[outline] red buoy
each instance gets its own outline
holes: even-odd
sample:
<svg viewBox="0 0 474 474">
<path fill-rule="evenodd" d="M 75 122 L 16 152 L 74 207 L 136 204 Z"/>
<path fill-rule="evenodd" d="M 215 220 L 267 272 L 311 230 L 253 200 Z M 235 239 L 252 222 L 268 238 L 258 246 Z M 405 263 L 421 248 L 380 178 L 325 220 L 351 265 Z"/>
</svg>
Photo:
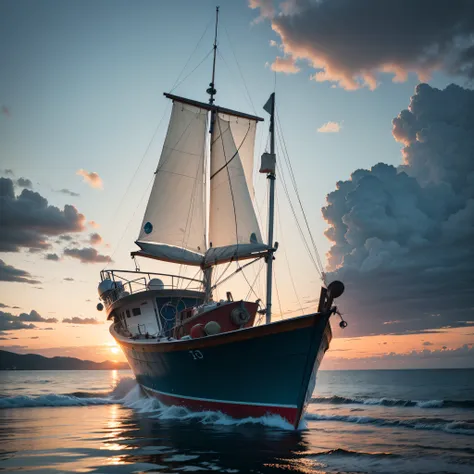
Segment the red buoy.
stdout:
<svg viewBox="0 0 474 474">
<path fill-rule="evenodd" d="M 196 339 L 196 338 L 200 338 L 206 336 L 206 334 L 204 330 L 204 325 L 202 324 L 196 324 L 191 328 L 190 333 L 191 338 Z"/>
</svg>

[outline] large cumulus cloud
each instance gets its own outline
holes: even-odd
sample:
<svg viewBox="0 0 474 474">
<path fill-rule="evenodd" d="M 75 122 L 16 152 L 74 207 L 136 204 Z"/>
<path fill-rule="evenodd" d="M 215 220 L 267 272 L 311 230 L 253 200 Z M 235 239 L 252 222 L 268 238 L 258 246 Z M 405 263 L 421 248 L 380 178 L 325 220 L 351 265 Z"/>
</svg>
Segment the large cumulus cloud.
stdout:
<svg viewBox="0 0 474 474">
<path fill-rule="evenodd" d="M 449 74 L 461 76 L 471 81 L 474 77 L 474 3 L 470 0 L 386 0 L 288 0 L 280 3 L 270 0 L 249 0 L 249 6 L 260 11 L 261 18 L 270 18 L 273 30 L 279 35 L 287 64 L 292 59 L 302 59 L 307 61 L 315 68 L 314 81 L 332 81 L 347 89 L 356 89 L 363 86 L 375 88 L 377 84 L 376 74 L 380 72 L 393 73 L 395 82 L 405 80 L 409 72 L 416 72 L 422 81 L 434 71 L 441 70 Z"/>
<path fill-rule="evenodd" d="M 474 326 L 474 278 L 472 268 L 474 260 L 474 92 L 451 84 L 443 91 L 421 83 L 417 88 L 408 109 L 401 112 L 393 121 L 393 134 L 396 140 L 404 144 L 402 165 L 398 169 L 380 162 L 369 170 L 358 170 L 352 173 L 350 180 L 338 182 L 336 190 L 327 196 L 327 206 L 323 208 L 323 216 L 330 225 L 325 235 L 334 243 L 328 254 L 329 278 L 341 278 L 348 286 L 344 308 L 352 322 L 347 334 L 400 333 L 448 327 Z"/>
<path fill-rule="evenodd" d="M 38 193 L 24 188 L 19 196 L 15 195 L 13 181 L 8 178 L 0 178 L 0 252 L 18 252 L 22 247 L 37 250 L 46 249 L 50 247 L 48 240 L 51 236 L 56 236 L 68 232 L 79 232 L 84 230 L 85 218 L 74 206 L 65 205 L 63 209 L 50 205 L 46 199 Z"/>
</svg>

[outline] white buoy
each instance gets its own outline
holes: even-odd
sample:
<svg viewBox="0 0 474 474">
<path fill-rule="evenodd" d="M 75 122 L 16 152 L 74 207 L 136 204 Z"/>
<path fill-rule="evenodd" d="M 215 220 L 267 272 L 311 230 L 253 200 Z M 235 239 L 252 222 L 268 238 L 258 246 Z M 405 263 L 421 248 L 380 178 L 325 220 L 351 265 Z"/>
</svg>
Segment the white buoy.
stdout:
<svg viewBox="0 0 474 474">
<path fill-rule="evenodd" d="M 210 336 L 213 335 L 219 334 L 221 331 L 221 326 L 215 321 L 210 321 L 205 325 L 204 329 L 205 333 Z"/>
</svg>

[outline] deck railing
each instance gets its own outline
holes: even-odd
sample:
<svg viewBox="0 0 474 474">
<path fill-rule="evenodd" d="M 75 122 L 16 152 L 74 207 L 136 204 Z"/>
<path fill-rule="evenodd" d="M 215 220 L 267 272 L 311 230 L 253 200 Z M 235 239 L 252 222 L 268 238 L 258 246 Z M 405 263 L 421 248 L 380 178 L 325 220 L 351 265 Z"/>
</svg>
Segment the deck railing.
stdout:
<svg viewBox="0 0 474 474">
<path fill-rule="evenodd" d="M 122 297 L 146 291 L 160 289 L 176 289 L 202 291 L 203 283 L 201 280 L 178 275 L 160 273 L 123 270 L 103 270 L 101 273 L 101 280 L 111 280 L 114 284 L 115 288 L 103 296 L 104 303 L 108 306 Z M 162 285 L 157 285 L 156 279 L 161 280 Z"/>
</svg>

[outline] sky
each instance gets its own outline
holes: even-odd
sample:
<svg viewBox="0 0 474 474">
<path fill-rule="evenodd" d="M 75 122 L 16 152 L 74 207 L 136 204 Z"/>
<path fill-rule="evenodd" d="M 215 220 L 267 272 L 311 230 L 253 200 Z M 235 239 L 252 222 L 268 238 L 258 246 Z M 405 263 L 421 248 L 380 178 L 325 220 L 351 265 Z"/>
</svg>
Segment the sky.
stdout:
<svg viewBox="0 0 474 474">
<path fill-rule="evenodd" d="M 323 369 L 474 367 L 474 283 L 470 266 L 474 260 L 474 102 L 472 84 L 474 76 L 474 8 L 471 1 L 394 1 L 304 0 L 221 0 L 216 80 L 217 104 L 265 117 L 262 106 L 275 89 L 282 138 L 276 140 L 279 171 L 291 189 L 283 153 L 289 156 L 311 231 L 330 280 L 340 278 L 348 289 L 338 304 L 350 326 L 342 331 L 334 320 L 334 338 Z M 96 311 L 98 282 L 102 268 L 135 269 L 129 253 L 133 251 L 166 131 L 171 106 L 163 91 L 205 101 L 211 72 L 215 1 L 16 1 L 0 2 L 0 314 L 0 339 L 2 348 L 22 353 L 75 356 L 95 360 L 124 360 L 108 332 L 105 314 Z M 316 311 L 320 280 L 303 245 L 280 179 L 277 183 L 276 240 L 280 243 L 275 262 L 275 320 Z M 255 198 L 264 236 L 266 232 L 266 178 L 255 172 Z M 268 139 L 267 120 L 256 132 L 256 167 Z M 228 288 L 240 299 L 249 291 L 241 276 L 215 295 L 222 298 Z M 172 272 L 169 264 L 141 261 L 142 270 Z M 255 292 L 264 299 L 263 270 L 256 280 Z M 248 269 L 248 279 L 254 281 L 258 268 Z M 298 210 L 297 199 L 290 188 L 290 196 Z"/>
</svg>

